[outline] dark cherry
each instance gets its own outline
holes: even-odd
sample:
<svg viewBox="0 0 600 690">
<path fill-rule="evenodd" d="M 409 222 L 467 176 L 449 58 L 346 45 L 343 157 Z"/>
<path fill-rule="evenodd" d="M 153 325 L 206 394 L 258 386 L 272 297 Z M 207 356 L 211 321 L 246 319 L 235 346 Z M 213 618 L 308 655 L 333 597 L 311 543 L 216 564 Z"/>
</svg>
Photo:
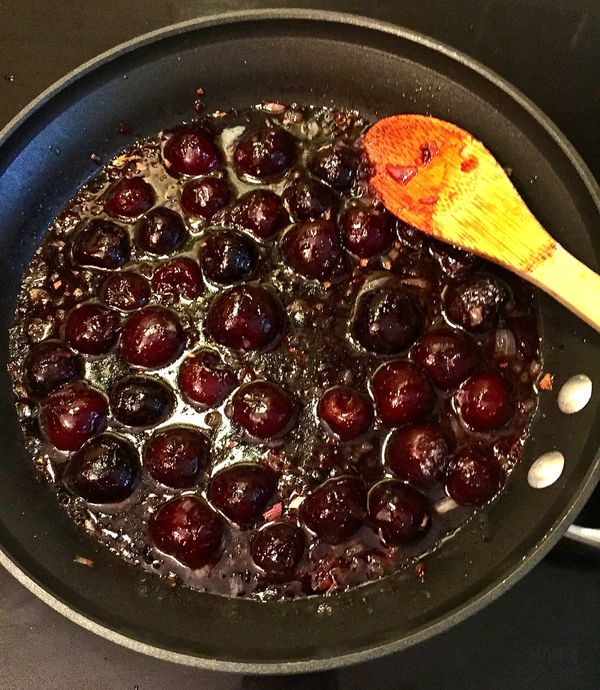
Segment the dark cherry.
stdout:
<svg viewBox="0 0 600 690">
<path fill-rule="evenodd" d="M 234 152 L 234 167 L 239 178 L 248 178 L 263 181 L 270 181 L 281 177 L 287 172 L 295 160 L 296 152 L 295 138 L 289 132 L 278 127 L 266 127 L 244 134 L 237 142 Z"/>
<path fill-rule="evenodd" d="M 109 275 L 102 286 L 101 295 L 104 302 L 111 307 L 123 311 L 131 311 L 139 309 L 146 305 L 150 298 L 151 292 L 150 285 L 147 279 L 137 272 L 125 270 Z"/>
<path fill-rule="evenodd" d="M 431 522 L 430 506 L 425 496 L 415 489 L 405 483 L 391 479 L 380 482 L 373 487 L 368 494 L 368 509 L 370 522 L 379 532 L 382 541 L 386 544 L 406 544 L 414 541 L 423 536 L 429 529 Z"/>
<path fill-rule="evenodd" d="M 340 193 L 349 190 L 356 176 L 360 161 L 359 153 L 346 144 L 340 141 L 318 148 L 311 160 L 309 166 L 312 172 L 318 177 Z"/>
<path fill-rule="evenodd" d="M 214 407 L 220 404 L 225 398 L 237 385 L 236 375 L 227 367 L 223 363 L 218 353 L 209 349 L 204 349 L 186 358 L 181 365 L 179 372 L 179 385 L 182 392 L 191 402 L 204 407 Z"/>
<path fill-rule="evenodd" d="M 104 209 L 110 216 L 115 217 L 134 218 L 139 216 L 147 211 L 154 205 L 156 196 L 153 187 L 147 182 L 140 177 L 124 178 L 116 183 L 109 191 L 104 204 Z"/>
<path fill-rule="evenodd" d="M 385 211 L 374 208 L 355 206 L 345 212 L 340 219 L 342 241 L 347 250 L 360 259 L 368 259 L 378 255 L 389 249 L 393 245 L 394 238 L 391 218 Z"/>
<path fill-rule="evenodd" d="M 350 538 L 361 526 L 366 516 L 367 508 L 367 494 L 362 480 L 357 477 L 347 477 L 332 478 L 321 485 L 305 498 L 300 507 L 300 516 L 305 525 L 324 542 L 331 544 L 339 544 Z"/>
<path fill-rule="evenodd" d="M 226 207 L 232 196 L 232 191 L 226 179 L 222 178 L 205 178 L 198 180 L 191 180 L 184 187 L 181 194 L 181 204 L 184 211 L 190 215 L 204 218 L 206 220 L 210 220 L 217 212 Z"/>
<path fill-rule="evenodd" d="M 72 247 L 73 260 L 79 265 L 111 270 L 119 268 L 129 261 L 131 252 L 131 246 L 128 233 L 124 228 L 108 220 L 92 219 L 75 236 Z"/>
<path fill-rule="evenodd" d="M 266 526 L 256 533 L 251 543 L 251 553 L 254 563 L 269 576 L 276 579 L 283 579 L 291 577 L 303 557 L 305 546 L 305 539 L 304 532 L 295 525 L 285 522 L 276 522 Z"/>
<path fill-rule="evenodd" d="M 455 394 L 455 405 L 465 425 L 472 430 L 478 432 L 490 432 L 499 430 L 507 424 L 515 413 L 515 404 L 513 395 L 507 381 L 501 374 L 491 371 L 484 371 L 469 378 L 458 390 Z"/>
<path fill-rule="evenodd" d="M 423 489 L 428 489 L 432 488 L 444 479 L 449 457 L 449 444 L 442 430 L 438 425 L 430 424 L 421 424 L 394 431 L 389 437 L 385 446 L 385 462 L 387 466 L 395 476 Z"/>
<path fill-rule="evenodd" d="M 170 137 L 163 148 L 163 157 L 165 161 L 165 166 L 171 175 L 205 175 L 215 170 L 221 162 L 221 155 L 218 148 L 208 133 L 200 128 L 189 126 L 178 128 Z"/>
<path fill-rule="evenodd" d="M 280 199 L 274 192 L 265 189 L 251 190 L 238 199 L 231 212 L 231 219 L 233 223 L 248 231 L 261 240 L 272 240 L 282 228 L 289 224 L 289 217 Z"/>
<path fill-rule="evenodd" d="M 275 384 L 267 381 L 253 381 L 244 385 L 234 394 L 233 403 L 232 419 L 238 425 L 244 428 L 252 437 L 262 440 L 281 438 L 288 432 L 295 422 L 297 414 L 297 408 L 291 397 L 281 388 Z"/>
<path fill-rule="evenodd" d="M 55 341 L 44 341 L 32 347 L 25 360 L 25 381 L 30 391 L 38 397 L 44 397 L 65 385 L 83 377 L 84 373 L 84 362 L 80 355 L 75 353 L 61 342 Z"/>
<path fill-rule="evenodd" d="M 202 287 L 202 277 L 198 263 L 189 257 L 177 257 L 162 263 L 154 270 L 151 281 L 154 292 L 172 301 L 177 301 L 181 299 L 193 300 L 200 294 Z"/>
<path fill-rule="evenodd" d="M 41 407 L 40 420 L 42 429 L 53 446 L 62 451 L 76 451 L 87 441 L 105 429 L 107 424 L 108 404 L 106 397 L 101 393 L 82 382 L 76 382 L 51 394 L 43 403 Z"/>
<path fill-rule="evenodd" d="M 205 237 L 200 246 L 200 264 L 204 275 L 206 279 L 218 285 L 230 285 L 249 280 L 254 274 L 257 268 L 259 257 L 258 249 L 255 242 L 245 234 L 231 229 L 222 228 L 213 230 Z"/>
<path fill-rule="evenodd" d="M 338 205 L 337 197 L 331 189 L 314 178 L 306 177 L 299 177 L 292 181 L 285 189 L 282 195 L 283 203 L 293 219 L 298 222 L 323 219 L 328 220 L 334 218 Z"/>
<path fill-rule="evenodd" d="M 460 505 L 481 505 L 491 499 L 500 489 L 504 483 L 505 477 L 504 471 L 497 461 L 484 449 L 476 447 L 468 447 L 459 451 L 454 457 L 446 486 L 446 490 L 449 496 Z"/>
<path fill-rule="evenodd" d="M 366 290 L 357 299 L 351 326 L 353 336 L 367 351 L 381 355 L 397 354 L 405 350 L 413 343 L 421 328 L 422 318 L 415 300 L 403 286 L 391 286 Z"/>
<path fill-rule="evenodd" d="M 247 351 L 268 349 L 274 345 L 283 333 L 284 325 L 284 314 L 279 300 L 263 287 L 251 285 L 241 285 L 222 292 L 214 298 L 209 308 L 206 319 L 206 326 L 208 333 L 213 340 L 220 344 L 233 349 Z"/>
<path fill-rule="evenodd" d="M 501 308 L 506 298 L 504 289 L 498 282 L 491 278 L 479 276 L 448 288 L 444 298 L 446 314 L 452 322 L 468 331 L 479 333 L 488 331 L 494 328 L 497 324 Z"/>
<path fill-rule="evenodd" d="M 207 564 L 217 553 L 221 544 L 225 526 L 223 518 L 203 499 L 193 495 L 183 495 L 164 503 L 150 521 L 149 530 L 151 541 L 159 550 L 174 558 L 187 567 L 197 569 Z"/>
<path fill-rule="evenodd" d="M 284 260 L 292 269 L 307 279 L 325 281 L 331 278 L 341 264 L 342 253 L 336 225 L 330 220 L 308 221 L 294 226 L 287 231 L 282 240 L 282 252 Z"/>
<path fill-rule="evenodd" d="M 172 391 L 169 386 L 160 380 L 144 376 L 137 376 L 133 375 L 120 379 L 113 387 L 110 393 L 110 404 L 111 410 L 116 420 L 127 426 L 143 428 L 153 426 L 166 419 L 171 413 L 175 405 L 175 399 Z"/>
<path fill-rule="evenodd" d="M 372 405 L 367 396 L 352 387 L 339 385 L 325 391 L 318 402 L 317 411 L 319 417 L 325 423 L 326 427 L 343 441 L 350 441 L 365 434 L 372 424 L 374 414 Z"/>
<path fill-rule="evenodd" d="M 84 354 L 96 356 L 106 354 L 115 346 L 118 338 L 120 323 L 119 316 L 110 309 L 95 303 L 80 304 L 70 312 L 65 323 L 64 336 L 67 343 L 74 349 Z"/>
<path fill-rule="evenodd" d="M 396 230 L 397 236 L 401 243 L 410 248 L 419 251 L 425 247 L 428 241 L 427 236 L 422 232 L 416 228 L 402 221 L 398 220 L 396 222 Z"/>
<path fill-rule="evenodd" d="M 182 248 L 189 239 L 189 233 L 181 216 L 174 211 L 165 207 L 159 207 L 152 210 L 141 219 L 136 227 L 135 240 L 138 247 L 148 253 L 156 255 L 165 255 L 170 254 Z"/>
<path fill-rule="evenodd" d="M 133 365 L 149 368 L 156 368 L 168 364 L 176 358 L 184 347 L 184 333 L 180 321 L 175 313 L 163 307 L 157 306 L 149 306 L 132 315 L 123 326 L 121 338 L 121 348 L 123 356 L 127 362 Z"/>
<path fill-rule="evenodd" d="M 426 333 L 416 342 L 411 351 L 411 357 L 427 374 L 436 386 L 444 390 L 454 389 L 462 383 L 474 370 L 477 362 L 477 349 L 474 341 L 467 334 L 449 329 L 440 329 Z"/>
<path fill-rule="evenodd" d="M 454 246 L 434 239 L 429 239 L 429 250 L 431 255 L 436 261 L 444 274 L 455 279 L 461 279 L 466 277 L 478 268 L 482 262 L 481 258 L 476 255 Z"/>
<path fill-rule="evenodd" d="M 211 503 L 230 519 L 242 527 L 252 526 L 260 518 L 277 487 L 277 480 L 272 471 L 257 463 L 237 463 L 217 472 L 211 479 L 208 491 L 208 497 Z"/>
<path fill-rule="evenodd" d="M 384 364 L 377 369 L 371 381 L 371 389 L 375 402 L 377 413 L 385 426 L 393 428 L 416 422 L 428 416 L 433 410 L 435 403 L 435 397 L 431 384 L 416 365 L 405 361 L 392 361 Z"/>
<path fill-rule="evenodd" d="M 191 427 L 177 426 L 159 431 L 146 442 L 143 453 L 143 462 L 149 473 L 156 481 L 172 488 L 183 489 L 193 487 L 199 482 L 208 463 L 209 443 L 206 435 Z"/>
<path fill-rule="evenodd" d="M 70 490 L 90 503 L 101 504 L 117 503 L 127 498 L 133 493 L 141 472 L 137 451 L 127 440 L 113 434 L 105 433 L 91 440 L 72 456 L 67 465 L 63 477 L 65 484 Z"/>
</svg>

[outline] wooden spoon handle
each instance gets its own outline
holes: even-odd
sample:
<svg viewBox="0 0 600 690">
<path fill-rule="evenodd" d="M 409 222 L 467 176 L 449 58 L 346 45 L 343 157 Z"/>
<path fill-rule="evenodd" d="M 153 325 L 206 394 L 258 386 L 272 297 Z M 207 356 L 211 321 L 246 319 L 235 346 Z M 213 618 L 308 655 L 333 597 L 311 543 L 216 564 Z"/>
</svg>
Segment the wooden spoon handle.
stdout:
<svg viewBox="0 0 600 690">
<path fill-rule="evenodd" d="M 587 267 L 558 244 L 555 251 L 529 271 L 526 277 L 598 331 L 600 331 L 600 276 Z"/>
</svg>

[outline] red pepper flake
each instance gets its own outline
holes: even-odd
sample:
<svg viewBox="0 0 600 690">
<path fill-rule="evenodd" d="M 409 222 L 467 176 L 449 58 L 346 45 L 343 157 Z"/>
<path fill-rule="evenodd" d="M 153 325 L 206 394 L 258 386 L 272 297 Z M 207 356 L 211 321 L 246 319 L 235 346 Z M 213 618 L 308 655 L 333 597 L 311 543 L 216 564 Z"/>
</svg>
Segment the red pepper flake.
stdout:
<svg viewBox="0 0 600 690">
<path fill-rule="evenodd" d="M 479 164 L 477 158 L 472 156 L 462 161 L 460 167 L 462 172 L 470 172 L 477 168 Z"/>
<path fill-rule="evenodd" d="M 93 560 L 78 555 L 76 556 L 75 556 L 73 560 L 74 562 L 85 566 L 91 568 L 95 567 L 95 564 Z"/>
<path fill-rule="evenodd" d="M 436 144 L 432 142 L 421 144 L 420 148 L 421 158 L 421 162 L 424 166 L 431 162 L 432 159 L 440 153 L 440 149 Z"/>
<path fill-rule="evenodd" d="M 129 134 L 132 132 L 132 128 L 128 123 L 124 122 L 120 122 L 119 124 L 118 131 L 122 134 L 124 135 Z"/>
<path fill-rule="evenodd" d="M 266 521 L 272 521 L 276 520 L 281 516 L 283 508 L 282 502 L 275 503 L 273 506 L 263 513 L 263 516 Z"/>
<path fill-rule="evenodd" d="M 540 390 L 547 391 L 551 391 L 553 387 L 553 382 L 554 376 L 551 372 L 547 372 L 540 380 L 538 385 Z"/>
<path fill-rule="evenodd" d="M 204 103 L 199 99 L 195 99 L 193 106 L 194 108 L 197 112 L 201 112 L 205 107 Z"/>
<path fill-rule="evenodd" d="M 388 164 L 386 166 L 386 172 L 397 182 L 401 184 L 406 185 L 411 179 L 417 175 L 418 171 L 417 167 L 413 166 L 392 165 Z"/>
<path fill-rule="evenodd" d="M 98 155 L 94 153 L 93 152 L 90 156 L 90 159 L 95 163 L 99 165 L 102 163 L 102 158 Z"/>
<path fill-rule="evenodd" d="M 419 561 L 416 565 L 414 571 L 416 576 L 422 584 L 425 580 L 425 562 L 423 561 Z"/>
<path fill-rule="evenodd" d="M 196 90 L 196 94 L 200 96 L 204 95 L 205 93 L 204 89 L 202 87 L 198 87 Z"/>
<path fill-rule="evenodd" d="M 263 101 L 261 105 L 261 109 L 268 112 L 275 114 L 282 114 L 286 111 L 287 107 L 286 105 L 281 103 L 275 102 L 271 102 Z"/>
<path fill-rule="evenodd" d="M 419 199 L 419 202 L 423 204 L 430 205 L 435 205 L 437 202 L 439 198 L 437 195 L 432 195 L 434 196 L 423 197 Z"/>
</svg>

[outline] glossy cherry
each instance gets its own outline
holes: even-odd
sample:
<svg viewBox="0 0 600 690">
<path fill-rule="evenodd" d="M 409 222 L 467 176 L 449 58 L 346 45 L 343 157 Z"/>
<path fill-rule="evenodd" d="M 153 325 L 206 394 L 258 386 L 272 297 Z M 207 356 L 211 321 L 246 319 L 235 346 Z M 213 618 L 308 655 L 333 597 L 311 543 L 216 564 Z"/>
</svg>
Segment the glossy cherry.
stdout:
<svg viewBox="0 0 600 690">
<path fill-rule="evenodd" d="M 266 350 L 272 347 L 282 335 L 284 327 L 284 317 L 281 305 L 277 297 L 263 287 L 251 285 L 241 285 L 219 293 L 211 302 L 205 322 L 208 333 L 213 340 L 220 344 L 233 349 L 246 351 L 259 350 Z"/>
<path fill-rule="evenodd" d="M 106 354 L 115 346 L 118 338 L 120 323 L 119 317 L 114 311 L 95 303 L 88 303 L 77 306 L 70 312 L 65 323 L 64 336 L 67 343 L 74 349 L 84 354 L 96 356 Z"/>
<path fill-rule="evenodd" d="M 181 216 L 176 212 L 168 208 L 161 206 L 150 211 L 140 220 L 136 227 L 135 238 L 136 245 L 143 251 L 155 255 L 165 255 L 170 254 L 182 248 L 189 239 L 189 232 Z"/>
<path fill-rule="evenodd" d="M 45 434 L 54 447 L 62 451 L 76 451 L 87 441 L 105 429 L 107 424 L 108 404 L 106 397 L 101 393 L 82 382 L 75 382 L 51 394 L 43 403 L 41 407 L 40 420 L 41 426 Z"/>
<path fill-rule="evenodd" d="M 275 384 L 267 381 L 253 381 L 242 386 L 233 396 L 233 407 L 232 418 L 235 423 L 246 430 L 251 437 L 261 440 L 275 439 L 280 438 L 288 432 L 295 422 L 297 414 L 297 408 L 291 397 L 281 388 Z"/>
<path fill-rule="evenodd" d="M 287 231 L 282 240 L 282 252 L 284 260 L 292 269 L 307 279 L 324 281 L 329 280 L 340 267 L 342 255 L 337 226 L 332 222 L 327 220 L 318 220 L 305 222 L 294 226 Z"/>
<path fill-rule="evenodd" d="M 347 250 L 360 259 L 368 259 L 387 251 L 392 246 L 394 239 L 392 223 L 389 214 L 385 211 L 370 207 L 353 206 L 342 215 L 340 222 L 342 241 Z"/>
<path fill-rule="evenodd" d="M 95 218 L 88 222 L 75 236 L 72 246 L 72 254 L 74 262 L 79 265 L 111 270 L 119 268 L 129 261 L 131 250 L 131 245 L 128 233 L 123 227 L 110 221 Z"/>
<path fill-rule="evenodd" d="M 296 146 L 294 137 L 287 131 L 279 127 L 266 127 L 245 133 L 236 144 L 233 157 L 235 169 L 238 177 L 252 180 L 269 181 L 282 177 L 289 169 L 294 162 L 296 154 Z"/>
<path fill-rule="evenodd" d="M 150 521 L 149 532 L 152 543 L 161 551 L 171 556 L 189 568 L 197 569 L 205 565 L 216 556 L 220 547 L 225 527 L 224 520 L 204 499 L 190 495 L 183 495 L 164 503 Z"/>
<path fill-rule="evenodd" d="M 331 388 L 325 391 L 318 402 L 317 413 L 328 429 L 343 441 L 353 440 L 365 434 L 370 427 L 374 416 L 373 407 L 367 396 L 352 387 L 340 385 Z"/>
<path fill-rule="evenodd" d="M 444 296 L 446 314 L 452 322 L 470 332 L 481 333 L 493 329 L 497 324 L 501 308 L 505 300 L 505 292 L 501 285 L 493 279 L 488 277 L 474 277 L 469 280 L 448 288 Z"/>
<path fill-rule="evenodd" d="M 305 525 L 323 541 L 330 544 L 339 544 L 349 539 L 361 526 L 366 516 L 367 504 L 367 494 L 362 480 L 357 477 L 344 476 L 328 480 L 317 488 L 305 498 L 300 507 L 300 516 Z"/>
<path fill-rule="evenodd" d="M 165 145 L 163 151 L 163 157 L 165 161 L 165 166 L 171 175 L 204 175 L 214 171 L 219 165 L 221 161 L 221 153 L 208 132 L 192 125 L 179 128 L 172 133 Z"/>
<path fill-rule="evenodd" d="M 25 360 L 25 381 L 29 390 L 38 397 L 44 397 L 63 386 L 83 377 L 84 373 L 84 362 L 80 355 L 75 353 L 61 342 L 57 341 L 45 341 L 32 347 Z"/>
<path fill-rule="evenodd" d="M 225 286 L 249 280 L 255 273 L 258 265 L 259 253 L 255 242 L 248 236 L 240 232 L 225 228 L 210 231 L 200 244 L 200 264 L 205 278 L 215 284 Z"/>
<path fill-rule="evenodd" d="M 101 296 L 104 302 L 109 306 L 120 311 L 131 311 L 139 309 L 146 305 L 150 298 L 151 292 L 150 285 L 147 279 L 138 272 L 126 270 L 113 273 L 108 276 L 103 285 L 101 291 Z"/>
<path fill-rule="evenodd" d="M 388 479 L 378 483 L 370 491 L 368 497 L 368 509 L 370 522 L 379 532 L 382 541 L 386 544 L 406 544 L 412 542 L 421 537 L 428 531 L 431 523 L 431 516 L 429 504 L 425 496 L 415 489 L 400 481 Z"/>
<path fill-rule="evenodd" d="M 128 219 L 137 217 L 149 210 L 154 205 L 156 196 L 153 188 L 150 184 L 140 177 L 124 178 L 116 183 L 109 191 L 104 204 L 104 209 L 110 216 L 118 218 L 123 217 Z"/>
<path fill-rule="evenodd" d="M 505 480 L 505 473 L 499 463 L 491 456 L 489 452 L 481 448 L 473 446 L 462 449 L 454 457 L 446 485 L 446 490 L 449 496 L 460 505 L 481 505 L 491 499 L 501 488 Z"/>
<path fill-rule="evenodd" d="M 365 290 L 357 299 L 351 326 L 352 335 L 367 351 L 381 355 L 397 354 L 407 349 L 419 334 L 423 318 L 415 300 L 402 285 Z"/>
<path fill-rule="evenodd" d="M 171 301 L 177 301 L 181 299 L 193 300 L 199 295 L 202 289 L 202 278 L 200 268 L 197 262 L 188 257 L 176 257 L 160 264 L 153 273 L 151 282 L 153 291 L 162 297 Z"/>
<path fill-rule="evenodd" d="M 336 141 L 318 149 L 312 157 L 308 167 L 318 177 L 339 192 L 349 191 L 356 176 L 361 158 L 357 151 L 341 141 Z"/>
<path fill-rule="evenodd" d="M 168 385 L 160 380 L 145 376 L 134 375 L 120 379 L 113 387 L 110 393 L 110 405 L 112 413 L 117 421 L 128 426 L 142 428 L 154 426 L 168 417 L 171 413 L 175 404 L 175 399 L 172 391 Z"/>
<path fill-rule="evenodd" d="M 232 196 L 232 191 L 226 179 L 222 178 L 201 178 L 203 179 L 189 181 L 184 187 L 181 194 L 181 205 L 185 212 L 192 216 L 202 217 L 206 220 L 210 220 L 216 213 L 227 206 Z"/>
<path fill-rule="evenodd" d="M 508 383 L 501 374 L 491 371 L 485 371 L 474 375 L 466 381 L 455 394 L 454 401 L 460 416 L 467 427 L 478 432 L 490 432 L 499 430 L 507 424 L 515 413 L 515 404 L 513 395 Z"/>
<path fill-rule="evenodd" d="M 218 353 L 209 349 L 204 349 L 186 358 L 182 363 L 179 372 L 179 385 L 182 392 L 189 401 L 203 407 L 214 407 L 220 404 L 231 391 L 236 387 L 237 381 L 235 374 L 227 367 L 223 363 Z"/>
<path fill-rule="evenodd" d="M 304 532 L 295 525 L 285 522 L 276 522 L 266 526 L 256 533 L 251 543 L 251 553 L 254 563 L 269 576 L 277 579 L 288 578 L 292 576 L 296 568 L 302 559 L 305 547 L 305 539 Z"/>
<path fill-rule="evenodd" d="M 280 199 L 274 192 L 264 189 L 257 189 L 249 192 L 240 197 L 231 211 L 231 219 L 234 224 L 248 231 L 261 240 L 267 241 L 273 239 L 290 221 L 289 216 Z"/>
<path fill-rule="evenodd" d="M 475 343 L 467 334 L 449 329 L 438 329 L 425 334 L 416 342 L 411 351 L 411 357 L 427 374 L 436 386 L 444 390 L 450 390 L 456 388 L 474 371 L 477 361 L 477 348 Z"/>
<path fill-rule="evenodd" d="M 256 523 L 262 515 L 277 486 L 277 479 L 271 470 L 257 463 L 237 463 L 217 472 L 212 478 L 209 485 L 208 494 L 210 502 L 230 519 L 242 527 L 249 527 Z"/>
<path fill-rule="evenodd" d="M 423 489 L 430 489 L 444 480 L 449 458 L 449 443 L 442 430 L 438 425 L 430 424 L 418 424 L 394 431 L 387 440 L 385 447 L 385 464 L 395 476 Z"/>
<path fill-rule="evenodd" d="M 174 360 L 184 347 L 184 333 L 180 321 L 175 313 L 163 307 L 157 306 L 149 306 L 132 315 L 123 326 L 121 340 L 121 351 L 126 361 L 133 365 L 154 368 L 160 367 Z"/>
<path fill-rule="evenodd" d="M 169 487 L 181 489 L 193 487 L 199 482 L 202 477 L 208 462 L 209 442 L 205 434 L 191 427 L 181 426 L 173 426 L 157 432 L 146 442 L 143 452 L 143 462 L 150 475 L 157 481 Z"/>
<path fill-rule="evenodd" d="M 330 188 L 313 178 L 309 177 L 299 177 L 292 181 L 285 189 L 282 195 L 283 203 L 293 219 L 297 222 L 322 219 L 327 220 L 333 219 L 337 210 L 338 204 L 337 198 Z"/>
<path fill-rule="evenodd" d="M 476 255 L 449 244 L 432 239 L 429 239 L 429 251 L 431 255 L 436 261 L 444 274 L 455 279 L 461 279 L 467 277 L 481 265 L 482 259 Z"/>
<path fill-rule="evenodd" d="M 137 452 L 130 442 L 114 434 L 106 433 L 98 436 L 87 443 L 70 458 L 63 475 L 63 481 L 70 490 L 90 503 L 99 504 L 109 504 L 121 502 L 132 494 L 137 484 L 141 471 Z"/>
<path fill-rule="evenodd" d="M 420 421 L 432 412 L 435 404 L 435 396 L 431 385 L 420 369 L 412 363 L 404 361 L 393 361 L 379 366 L 371 381 L 371 391 L 375 401 L 375 406 L 380 419 L 386 427 L 393 428 Z"/>
</svg>

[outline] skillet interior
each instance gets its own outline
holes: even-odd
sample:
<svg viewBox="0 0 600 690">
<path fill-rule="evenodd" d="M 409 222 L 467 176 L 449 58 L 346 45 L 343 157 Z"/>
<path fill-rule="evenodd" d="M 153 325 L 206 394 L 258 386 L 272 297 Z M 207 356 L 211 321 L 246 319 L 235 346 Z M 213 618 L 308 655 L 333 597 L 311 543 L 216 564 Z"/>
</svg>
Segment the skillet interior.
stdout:
<svg viewBox="0 0 600 690">
<path fill-rule="evenodd" d="M 599 213 L 596 193 L 579 161 L 530 107 L 463 59 L 405 32 L 354 18 L 346 23 L 313 13 L 273 12 L 218 23 L 202 22 L 160 32 L 161 37 L 119 54 L 60 89 L 15 128 L 0 147 L 0 323 L 1 343 L 0 417 L 5 434 L 0 468 L 0 541 L 11 570 L 50 603 L 91 629 L 142 651 L 206 667 L 259 672 L 314 670 L 371 657 L 411 644 L 465 616 L 500 593 L 548 550 L 590 493 L 599 466 L 593 460 L 600 442 L 600 396 L 597 390 L 584 412 L 568 418 L 557 411 L 556 390 L 571 374 L 586 372 L 595 382 L 600 372 L 600 337 L 549 299 L 542 299 L 545 369 L 555 373 L 555 392 L 544 394 L 520 468 L 514 472 L 508 493 L 427 561 L 425 585 L 409 572 L 331 598 L 264 604 L 167 589 L 159 580 L 124 564 L 77 529 L 59 507 L 51 490 L 35 481 L 15 414 L 6 370 L 7 335 L 22 274 L 49 223 L 73 193 L 95 170 L 90 153 L 107 158 L 134 139 L 191 116 L 195 88 L 205 88 L 207 109 L 226 109 L 267 99 L 353 106 L 371 118 L 398 112 L 425 112 L 454 121 L 481 138 L 502 163 L 514 169 L 513 180 L 537 217 L 570 250 L 597 271 Z M 556 448 L 566 455 L 566 469 L 557 483 L 541 492 L 527 486 L 526 472 L 535 456 Z M 77 554 L 92 558 L 97 566 L 90 570 L 72 561 Z M 117 132 L 120 120 L 133 124 L 134 132 L 126 138 Z"/>
</svg>

